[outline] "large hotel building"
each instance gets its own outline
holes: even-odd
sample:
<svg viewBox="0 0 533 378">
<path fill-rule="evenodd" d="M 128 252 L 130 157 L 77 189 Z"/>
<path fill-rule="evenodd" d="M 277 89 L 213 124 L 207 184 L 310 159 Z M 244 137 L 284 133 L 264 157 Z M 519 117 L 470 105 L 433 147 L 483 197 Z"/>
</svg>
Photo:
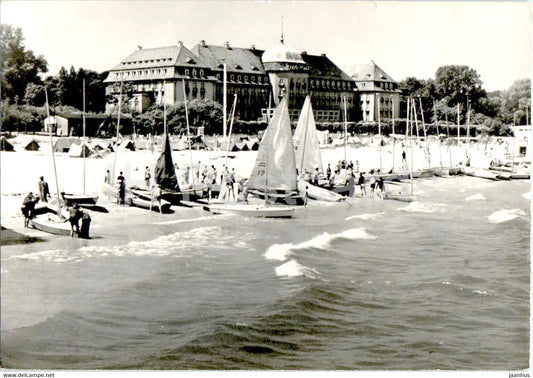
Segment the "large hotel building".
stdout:
<svg viewBox="0 0 533 378">
<path fill-rule="evenodd" d="M 181 42 L 176 46 L 144 49 L 140 47 L 111 69 L 105 81 L 108 85 L 107 94 L 118 96 L 118 82 L 128 83 L 134 89 L 129 106 L 141 112 L 154 104 L 172 104 L 185 99 L 209 99 L 223 104 L 224 82 L 224 72 L 226 76 L 227 107 L 231 106 L 234 93 L 238 98 L 236 113 L 239 118 L 245 120 L 265 119 L 268 112 L 273 110 L 283 95 L 288 96 L 291 116 L 294 120 L 298 115 L 307 94 L 311 95 L 315 119 L 319 122 L 339 122 L 344 120 L 344 96 L 346 100 L 348 121 L 376 121 L 378 110 L 382 119 L 398 115 L 399 95 L 397 83 L 374 63 L 357 67 L 353 76 L 348 75 L 325 55 L 311 55 L 304 51 L 300 52 L 286 45 L 282 39 L 279 45 L 262 51 L 253 46 L 249 48 L 232 47 L 228 42 L 221 46 L 208 45 L 204 40 L 189 50 Z"/>
</svg>

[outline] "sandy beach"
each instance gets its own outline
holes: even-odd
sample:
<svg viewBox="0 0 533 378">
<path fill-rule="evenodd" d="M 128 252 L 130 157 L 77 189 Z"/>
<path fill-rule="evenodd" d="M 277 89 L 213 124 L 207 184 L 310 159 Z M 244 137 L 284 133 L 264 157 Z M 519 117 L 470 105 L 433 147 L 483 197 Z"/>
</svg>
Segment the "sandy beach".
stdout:
<svg viewBox="0 0 533 378">
<path fill-rule="evenodd" d="M 37 182 L 42 175 L 49 184 L 53 197 L 57 192 L 49 138 L 45 136 L 21 135 L 9 140 L 15 147 L 15 152 L 2 152 L 1 167 L 1 218 L 2 226 L 26 236 L 35 237 L 52 237 L 32 229 L 24 229 L 20 206 L 25 195 L 30 191 L 38 193 Z M 144 186 L 144 167 L 149 166 L 152 172 L 160 153 L 160 146 L 156 145 L 155 150 L 122 151 L 118 153 L 108 152 L 99 157 L 92 156 L 85 159 L 85 193 L 99 196 L 98 204 L 109 209 L 109 213 L 94 213 L 93 222 L 94 227 L 105 226 L 121 221 L 126 217 L 145 213 L 145 210 L 134 208 L 123 208 L 117 209 L 113 201 L 102 194 L 100 189 L 107 169 L 112 173 L 116 158 L 115 177 L 122 171 L 128 185 Z M 392 171 L 394 163 L 395 171 L 407 169 L 411 161 L 410 150 L 404 140 L 385 139 L 385 145 L 380 147 L 378 137 L 350 137 L 345 147 L 341 138 L 333 136 L 333 143 L 321 146 L 322 159 L 324 171 L 329 163 L 334 170 L 335 165 L 346 157 L 347 162 L 351 161 L 363 172 L 380 169 L 384 172 Z M 469 152 L 472 167 L 487 168 L 492 159 L 505 160 L 508 147 L 504 138 L 498 143 L 494 140 L 457 146 L 448 146 L 435 139 L 430 141 L 427 149 L 425 141 L 415 141 L 412 158 L 414 169 L 456 166 L 462 163 Z M 181 186 L 185 169 L 192 161 L 194 166 L 214 165 L 219 175 L 227 161 L 228 167 L 235 169 L 237 179 L 248 177 L 255 161 L 257 151 L 244 151 L 234 152 L 203 150 L 183 151 L 173 151 L 173 160 L 179 166 L 178 177 Z M 68 153 L 55 153 L 59 192 L 76 193 L 83 193 L 83 180 L 84 163 L 82 158 L 70 157 Z M 27 151 L 23 149 L 34 138 L 40 146 L 39 151 Z M 402 164 L 402 154 L 406 152 L 406 163 Z M 426 150 L 430 151 L 430 163 L 428 164 Z M 174 207 L 175 211 L 187 211 Z"/>
</svg>

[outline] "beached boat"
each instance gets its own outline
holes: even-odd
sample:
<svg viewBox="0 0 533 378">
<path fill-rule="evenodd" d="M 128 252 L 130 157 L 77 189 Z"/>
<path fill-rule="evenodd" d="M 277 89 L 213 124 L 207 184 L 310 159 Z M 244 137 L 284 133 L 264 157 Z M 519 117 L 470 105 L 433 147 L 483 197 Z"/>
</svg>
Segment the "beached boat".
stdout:
<svg viewBox="0 0 533 378">
<path fill-rule="evenodd" d="M 169 212 L 171 206 L 170 202 L 162 198 L 160 200 L 152 199 L 152 194 L 150 191 L 142 189 L 131 189 L 132 196 L 131 199 L 131 205 L 141 208 L 155 211 L 160 212 Z"/>
<path fill-rule="evenodd" d="M 276 109 L 263 136 L 257 155 L 256 161 L 253 169 L 250 175 L 247 186 L 249 193 L 264 199 L 267 204 L 270 201 L 292 205 L 304 205 L 304 199 L 298 190 L 296 170 L 296 165 L 292 141 L 292 134 L 287 103 L 287 99 L 284 97 Z"/>
<path fill-rule="evenodd" d="M 81 206 L 86 205 L 96 205 L 99 196 L 95 195 L 77 194 L 65 193 L 63 196 L 67 206 L 71 206 L 75 203 L 76 203 Z"/>
<path fill-rule="evenodd" d="M 70 224 L 66 218 L 61 218 L 56 215 L 52 214 L 42 214 L 34 217 L 31 221 L 31 223 L 35 229 L 55 235 L 70 236 L 71 232 L 71 228 Z"/>
<path fill-rule="evenodd" d="M 315 200 L 327 202 L 338 202 L 346 200 L 345 196 L 335 192 L 334 190 L 330 190 L 301 181 L 299 181 L 298 185 L 300 193 L 307 193 L 308 198 Z"/>
<path fill-rule="evenodd" d="M 468 176 L 486 179 L 497 181 L 501 179 L 498 177 L 501 173 L 487 169 L 481 169 L 473 167 L 465 167 L 464 170 L 464 174 Z"/>
<path fill-rule="evenodd" d="M 212 204 L 203 206 L 204 210 L 217 214 L 224 214 L 241 216 L 252 217 L 275 218 L 291 218 L 294 214 L 294 208 L 287 206 L 280 205 L 276 206 L 268 206 L 263 204 L 257 205 L 249 204 L 224 203 L 226 204 Z"/>
</svg>

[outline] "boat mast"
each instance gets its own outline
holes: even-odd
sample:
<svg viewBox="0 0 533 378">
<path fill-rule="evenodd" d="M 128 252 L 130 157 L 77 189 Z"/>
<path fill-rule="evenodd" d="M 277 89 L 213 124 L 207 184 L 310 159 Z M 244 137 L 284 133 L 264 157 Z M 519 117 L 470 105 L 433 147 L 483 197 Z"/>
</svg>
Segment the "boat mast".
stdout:
<svg viewBox="0 0 533 378">
<path fill-rule="evenodd" d="M 347 113 L 346 98 L 346 94 L 343 98 L 344 108 L 344 159 L 346 165 L 347 163 Z"/>
<path fill-rule="evenodd" d="M 182 80 L 183 91 L 184 97 L 184 102 L 186 121 L 187 134 L 188 144 L 188 150 L 189 148 L 191 166 L 190 177 L 192 176 L 192 186 L 194 193 L 195 191 L 195 184 L 193 168 L 193 158 L 191 145 L 190 130 L 188 114 L 187 97 L 187 95 L 185 89 L 185 80 Z M 200 169 L 200 167 L 197 168 Z"/>
<path fill-rule="evenodd" d="M 61 200 L 58 181 L 54 150 L 53 143 L 52 132 L 52 128 L 50 114 L 48 99 L 47 90 L 45 86 L 46 111 L 49 122 L 48 126 L 49 128 L 50 142 L 52 158 L 54 171 L 54 175 L 56 187 L 57 199 L 57 207 L 58 205 L 57 214 L 61 217 L 62 217 L 61 212 Z"/>
<path fill-rule="evenodd" d="M 234 100 L 231 112 L 231 119 L 230 124 L 229 135 L 226 149 L 225 164 L 226 169 L 228 166 L 228 161 L 229 149 L 231 141 L 232 133 L 232 129 L 234 118 L 235 109 L 236 109 L 237 94 L 234 94 Z"/>
<path fill-rule="evenodd" d="M 394 104 L 393 97 L 391 94 L 391 98 L 392 118 L 392 128 L 393 140 L 392 163 L 392 169 L 394 173 L 395 167 L 395 121 Z"/>
<path fill-rule="evenodd" d="M 377 103 L 378 115 L 378 121 L 379 149 L 379 170 L 381 173 L 382 167 L 382 160 L 381 141 L 382 143 L 381 136 L 381 127 L 380 118 L 381 113 L 380 102 L 380 97 L 378 93 L 377 95 L 377 99 L 378 99 Z"/>
<path fill-rule="evenodd" d="M 410 120 L 411 122 L 411 126 L 410 130 L 411 136 L 410 142 L 411 146 L 411 161 L 410 182 L 410 195 L 414 194 L 413 193 L 413 173 L 414 169 L 413 164 L 414 164 L 413 149 L 413 117 L 416 121 L 416 110 L 415 103 L 414 99 L 409 99 L 412 101 L 411 108 L 412 116 Z M 417 129 L 418 131 L 418 127 L 417 125 Z"/>
<path fill-rule="evenodd" d="M 470 157 L 470 140 L 469 142 L 470 136 L 470 109 L 471 111 L 470 100 L 468 96 L 467 97 L 467 139 L 466 137 L 467 145 L 467 156 Z"/>
<path fill-rule="evenodd" d="M 428 139 L 427 137 L 425 123 L 423 110 L 421 98 L 422 97 L 418 96 L 419 100 L 420 109 L 421 113 L 421 119 L 423 128 L 424 136 L 426 144 L 426 159 L 427 157 L 428 168 L 430 168 L 430 163 L 429 144 Z"/>
<path fill-rule="evenodd" d="M 112 177 L 111 179 L 113 183 L 115 182 L 116 172 L 116 166 L 118 147 L 119 134 L 120 124 L 121 111 L 122 97 L 123 81 L 121 80 L 120 88 L 119 92 L 118 109 L 117 125 L 116 130 L 116 141 L 114 158 L 113 171 Z"/>
<path fill-rule="evenodd" d="M 224 61 L 223 66 L 223 141 L 226 142 L 227 122 L 227 65 Z"/>
<path fill-rule="evenodd" d="M 86 104 L 85 93 L 85 77 L 83 80 L 83 114 L 82 112 L 83 120 L 83 136 L 82 143 L 83 165 L 83 193 L 85 196 L 86 182 L 86 176 L 85 147 L 86 124 L 85 109 Z"/>
</svg>

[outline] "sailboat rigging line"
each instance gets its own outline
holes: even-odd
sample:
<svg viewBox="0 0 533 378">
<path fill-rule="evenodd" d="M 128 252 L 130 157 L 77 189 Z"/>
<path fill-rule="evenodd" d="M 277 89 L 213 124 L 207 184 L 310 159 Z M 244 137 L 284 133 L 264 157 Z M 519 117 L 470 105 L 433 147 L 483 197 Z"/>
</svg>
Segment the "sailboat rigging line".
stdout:
<svg viewBox="0 0 533 378">
<path fill-rule="evenodd" d="M 347 111 L 346 100 L 346 96 L 343 97 L 344 109 L 344 160 L 346 164 L 347 162 Z"/>
<path fill-rule="evenodd" d="M 61 212 L 61 203 L 60 198 L 61 200 L 60 194 L 57 173 L 54 149 L 53 145 L 52 130 L 52 126 L 50 117 L 50 113 L 48 101 L 47 88 L 45 87 L 46 110 L 49 122 L 48 126 L 49 128 L 50 142 L 52 158 L 53 163 L 54 173 L 56 188 L 57 195 L 58 213 L 57 211 L 58 216 L 62 217 Z"/>
<path fill-rule="evenodd" d="M 195 189 L 195 183 L 193 169 L 193 160 L 191 144 L 190 131 L 189 120 L 188 116 L 187 95 L 185 89 L 185 80 L 182 81 L 182 82 L 184 98 L 184 103 L 186 120 L 188 147 L 190 155 L 191 167 L 191 175 L 188 177 L 192 177 L 192 184 L 193 192 Z M 200 167 L 197 168 L 200 169 Z"/>
</svg>

